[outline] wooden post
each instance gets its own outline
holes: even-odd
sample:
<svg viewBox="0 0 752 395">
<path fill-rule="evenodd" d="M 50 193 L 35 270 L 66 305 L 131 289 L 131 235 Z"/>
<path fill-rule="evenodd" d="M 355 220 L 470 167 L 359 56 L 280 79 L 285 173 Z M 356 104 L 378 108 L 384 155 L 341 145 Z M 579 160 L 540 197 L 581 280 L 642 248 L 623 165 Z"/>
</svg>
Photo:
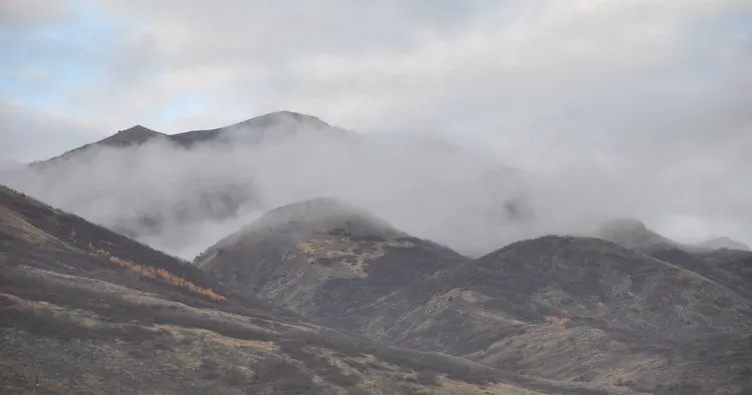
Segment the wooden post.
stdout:
<svg viewBox="0 0 752 395">
<path fill-rule="evenodd" d="M 37 372 L 36 377 L 36 381 L 34 389 L 34 394 L 37 395 L 38 395 L 39 383 L 39 375 Z"/>
</svg>

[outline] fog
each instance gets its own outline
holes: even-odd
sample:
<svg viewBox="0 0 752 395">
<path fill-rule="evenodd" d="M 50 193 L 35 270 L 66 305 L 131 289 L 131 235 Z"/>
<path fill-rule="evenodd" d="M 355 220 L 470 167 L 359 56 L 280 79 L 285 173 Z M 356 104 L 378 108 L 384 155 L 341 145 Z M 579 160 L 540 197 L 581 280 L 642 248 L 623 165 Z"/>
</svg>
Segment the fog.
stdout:
<svg viewBox="0 0 752 395">
<path fill-rule="evenodd" d="M 239 143 L 253 141 L 239 129 L 234 149 L 204 146 L 188 153 L 158 142 L 127 151 L 87 153 L 93 163 L 69 163 L 61 170 L 39 176 L 8 171 L 0 180 L 99 223 L 133 233 L 153 245 L 189 258 L 216 239 L 252 220 L 268 208 L 316 196 L 330 195 L 370 209 L 404 231 L 441 242 L 474 256 L 516 239 L 548 233 L 579 232 L 611 217 L 636 217 L 664 235 L 688 244 L 723 235 L 752 245 L 752 183 L 748 182 L 752 159 L 752 63 L 751 2 L 742 0 L 689 0 L 488 2 L 484 0 L 433 2 L 350 2 L 323 0 L 315 5 L 297 0 L 270 3 L 227 0 L 220 5 L 186 0 L 180 8 L 158 2 L 109 0 L 34 7 L 20 0 L 3 9 L 1 29 L 10 39 L 0 42 L 10 61 L 0 63 L 0 71 L 9 81 L 0 90 L 0 167 L 41 159 L 98 139 L 130 124 L 141 123 L 166 133 L 217 127 L 271 111 L 290 110 L 315 115 L 332 124 L 360 133 L 357 139 L 325 137 L 303 130 L 294 138 L 252 146 Z M 507 199 L 524 200 L 534 214 L 515 219 L 504 206 Z M 205 211 L 221 221 L 205 221 Z"/>
<path fill-rule="evenodd" d="M 465 142 L 455 143 L 425 134 L 360 134 L 332 128 L 317 128 L 306 123 L 291 125 L 283 121 L 266 129 L 236 126 L 222 138 L 187 149 L 160 137 L 142 145 L 125 148 L 97 146 L 52 162 L 52 166 L 37 168 L 15 166 L 0 173 L 0 182 L 99 224 L 137 238 L 157 248 L 189 260 L 220 239 L 240 229 L 272 208 L 321 196 L 334 197 L 367 209 L 406 233 L 439 242 L 470 256 L 478 256 L 517 240 L 553 233 L 588 233 L 605 220 L 623 216 L 641 217 L 654 215 L 644 199 L 654 199 L 648 193 L 631 191 L 636 186 L 607 181 L 610 175 L 591 171 L 553 178 L 520 169 L 480 146 Z"/>
<path fill-rule="evenodd" d="M 96 223 L 112 228 L 130 231 L 147 244 L 190 259 L 216 241 L 242 227 L 272 208 L 320 196 L 335 197 L 369 210 L 406 232 L 452 246 L 467 254 L 480 254 L 535 231 L 535 226 L 515 220 L 515 216 L 526 215 L 524 206 L 530 197 L 528 181 L 499 161 L 479 151 L 420 135 L 370 135 L 331 133 L 307 129 L 303 124 L 294 136 L 274 139 L 281 130 L 269 129 L 260 144 L 249 144 L 246 139 L 258 130 L 234 130 L 229 145 L 223 142 L 203 144 L 188 150 L 162 139 L 157 139 L 137 147 L 124 148 L 96 147 L 66 158 L 45 169 L 17 169 L 4 172 L 1 181 L 53 205 L 78 214 Z M 163 223 L 155 229 L 139 222 L 139 217 L 163 215 Z M 222 194 L 235 195 L 242 204 L 236 209 L 223 207 Z M 511 215 L 503 204 L 515 198 L 520 212 Z M 213 193 L 203 206 L 198 202 L 200 193 Z"/>
</svg>

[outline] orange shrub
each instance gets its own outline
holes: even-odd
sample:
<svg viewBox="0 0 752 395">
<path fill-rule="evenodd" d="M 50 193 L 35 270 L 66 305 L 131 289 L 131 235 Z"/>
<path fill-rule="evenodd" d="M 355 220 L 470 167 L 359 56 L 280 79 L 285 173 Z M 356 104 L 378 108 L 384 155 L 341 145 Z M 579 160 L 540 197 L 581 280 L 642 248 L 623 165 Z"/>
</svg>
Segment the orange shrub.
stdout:
<svg viewBox="0 0 752 395">
<path fill-rule="evenodd" d="M 561 316 L 563 317 L 555 316 L 546 316 L 546 322 L 550 324 L 552 324 L 565 325 L 571 321 L 570 317 Z"/>
<path fill-rule="evenodd" d="M 108 256 L 108 260 L 112 263 L 128 269 L 142 276 L 161 280 L 176 287 L 183 288 L 195 293 L 216 301 L 221 301 L 227 298 L 216 293 L 211 289 L 201 287 L 181 277 L 176 276 L 164 269 L 143 265 L 111 255 L 109 252 L 96 248 L 91 244 L 88 245 L 93 254 L 98 255 L 103 255 Z"/>
</svg>

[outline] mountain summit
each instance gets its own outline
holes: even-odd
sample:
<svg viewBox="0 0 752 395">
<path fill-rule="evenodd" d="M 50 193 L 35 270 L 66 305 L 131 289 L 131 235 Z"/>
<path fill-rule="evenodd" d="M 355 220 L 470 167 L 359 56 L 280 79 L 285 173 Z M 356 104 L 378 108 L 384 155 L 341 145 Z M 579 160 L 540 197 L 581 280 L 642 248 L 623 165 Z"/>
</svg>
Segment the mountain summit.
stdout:
<svg viewBox="0 0 752 395">
<path fill-rule="evenodd" d="M 717 237 L 695 245 L 699 248 L 710 249 L 726 249 L 748 251 L 752 250 L 750 247 L 745 244 L 729 238 L 727 237 Z"/>
<path fill-rule="evenodd" d="M 166 136 L 165 135 L 140 125 L 136 125 L 132 127 L 121 131 L 111 136 L 99 141 L 98 144 L 102 144 L 112 146 L 125 146 L 141 144 L 154 138 Z"/>
<path fill-rule="evenodd" d="M 615 243 L 630 249 L 644 249 L 656 245 L 678 245 L 675 241 L 669 239 L 648 228 L 643 221 L 632 218 L 618 218 L 609 221 L 602 225 L 596 232 L 596 236 Z"/>
<path fill-rule="evenodd" d="M 44 161 L 34 162 L 34 166 L 45 166 L 59 159 L 68 158 L 75 154 L 91 148 L 104 146 L 116 148 L 122 148 L 141 145 L 156 138 L 162 138 L 183 148 L 190 148 L 203 143 L 236 141 L 246 143 L 258 143 L 266 139 L 284 139 L 305 130 L 322 131 L 327 131 L 340 135 L 350 133 L 341 129 L 334 127 L 314 116 L 291 111 L 276 111 L 248 119 L 238 123 L 214 129 L 196 130 L 169 135 L 148 128 L 141 125 L 136 125 L 103 139 L 68 151 L 59 156 Z"/>
<path fill-rule="evenodd" d="M 252 118 L 241 123 L 251 126 L 264 127 L 270 127 L 287 122 L 291 122 L 317 128 L 331 127 L 329 124 L 314 116 L 291 111 L 276 111 Z"/>
<path fill-rule="evenodd" d="M 451 250 L 427 241 L 412 237 L 365 210 L 336 199 L 323 197 L 295 203 L 272 210 L 242 230 L 223 239 L 200 255 L 194 263 L 203 270 L 225 281 L 240 292 L 271 300 L 312 318 L 341 313 L 374 302 L 379 297 L 407 286 L 410 281 L 428 276 L 440 269 L 448 267 L 465 259 Z"/>
</svg>

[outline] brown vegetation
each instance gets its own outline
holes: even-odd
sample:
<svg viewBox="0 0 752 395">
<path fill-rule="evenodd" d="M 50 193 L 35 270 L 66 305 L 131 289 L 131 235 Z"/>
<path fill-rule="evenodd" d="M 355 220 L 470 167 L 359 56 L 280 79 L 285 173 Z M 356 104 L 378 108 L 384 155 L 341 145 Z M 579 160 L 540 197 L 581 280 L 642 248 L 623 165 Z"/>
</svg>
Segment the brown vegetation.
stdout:
<svg viewBox="0 0 752 395">
<path fill-rule="evenodd" d="M 571 318 L 570 317 L 562 316 L 546 316 L 546 322 L 549 324 L 564 325 L 568 324 L 571 320 Z"/>
<path fill-rule="evenodd" d="M 114 256 L 108 252 L 100 249 L 96 249 L 91 243 L 89 246 L 93 254 L 107 256 L 109 262 L 130 270 L 144 277 L 161 280 L 176 287 L 182 288 L 215 301 L 221 301 L 226 300 L 226 297 L 216 293 L 212 289 L 201 287 L 181 277 L 173 275 L 168 271 L 162 268 L 157 268 L 137 263 Z"/>
</svg>

